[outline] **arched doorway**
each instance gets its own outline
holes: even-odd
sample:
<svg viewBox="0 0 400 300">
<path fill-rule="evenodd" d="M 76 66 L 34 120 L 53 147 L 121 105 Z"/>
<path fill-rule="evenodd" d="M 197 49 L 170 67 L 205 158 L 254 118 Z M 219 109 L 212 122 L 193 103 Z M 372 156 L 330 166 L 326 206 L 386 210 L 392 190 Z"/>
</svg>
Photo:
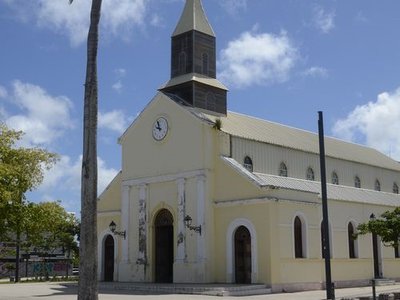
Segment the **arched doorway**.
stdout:
<svg viewBox="0 0 400 300">
<path fill-rule="evenodd" d="M 237 228 L 235 233 L 234 240 L 235 264 L 235 282 L 241 284 L 250 284 L 251 282 L 252 266 L 251 268 L 252 263 L 251 252 L 251 236 L 249 230 L 245 226 L 241 226 Z"/>
<path fill-rule="evenodd" d="M 113 281 L 114 279 L 114 238 L 110 235 L 108 235 L 105 240 L 104 243 L 104 281 Z"/>
<path fill-rule="evenodd" d="M 155 221 L 155 282 L 160 283 L 169 283 L 173 282 L 173 266 L 174 256 L 173 227 L 173 218 L 171 214 L 168 210 L 164 209 L 157 214 Z"/>
</svg>

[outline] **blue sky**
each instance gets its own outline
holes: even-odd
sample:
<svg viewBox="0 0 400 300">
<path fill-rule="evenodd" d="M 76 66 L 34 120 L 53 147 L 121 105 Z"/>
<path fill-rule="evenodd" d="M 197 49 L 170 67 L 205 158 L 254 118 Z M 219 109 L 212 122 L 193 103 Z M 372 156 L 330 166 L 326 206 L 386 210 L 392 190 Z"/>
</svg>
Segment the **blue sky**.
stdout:
<svg viewBox="0 0 400 300">
<path fill-rule="evenodd" d="M 400 0 L 375 1 L 369 0 L 337 1 L 259 0 L 202 0 L 210 22 L 217 36 L 218 78 L 230 88 L 227 109 L 316 132 L 317 128 L 317 111 L 324 110 L 325 132 L 329 135 L 368 145 L 400 161 L 400 13 Z M 22 145 L 42 147 L 60 154 L 61 160 L 47 175 L 38 190 L 28 195 L 28 200 L 37 201 L 60 199 L 67 210 L 79 212 L 80 207 L 80 157 L 82 150 L 82 105 L 86 55 L 86 37 L 91 0 L 76 0 L 69 6 L 67 0 L 0 0 L 0 119 L 9 126 L 27 132 Z M 99 194 L 121 168 L 121 150 L 116 140 L 155 94 L 158 88 L 170 78 L 170 38 L 183 8 L 184 0 L 103 0 L 98 63 L 99 75 L 99 128 L 98 143 L 99 165 Z"/>
</svg>

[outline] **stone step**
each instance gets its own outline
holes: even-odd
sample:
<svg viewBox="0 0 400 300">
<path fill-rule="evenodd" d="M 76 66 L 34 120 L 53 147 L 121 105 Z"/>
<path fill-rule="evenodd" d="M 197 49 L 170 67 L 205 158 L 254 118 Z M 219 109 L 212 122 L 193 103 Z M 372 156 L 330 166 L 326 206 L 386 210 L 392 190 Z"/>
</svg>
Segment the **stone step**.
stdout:
<svg viewBox="0 0 400 300">
<path fill-rule="evenodd" d="M 395 280 L 383 278 L 381 279 L 375 279 L 375 285 L 378 286 L 383 286 L 394 285 L 396 284 Z"/>
<path fill-rule="evenodd" d="M 191 294 L 198 295 L 221 296 L 244 296 L 268 294 L 271 294 L 271 289 L 265 285 L 261 284 L 244 285 L 224 284 L 164 284 L 140 283 L 104 282 L 99 282 L 99 288 L 105 290 L 122 290 L 152 294 L 152 293 L 173 294 Z"/>
</svg>

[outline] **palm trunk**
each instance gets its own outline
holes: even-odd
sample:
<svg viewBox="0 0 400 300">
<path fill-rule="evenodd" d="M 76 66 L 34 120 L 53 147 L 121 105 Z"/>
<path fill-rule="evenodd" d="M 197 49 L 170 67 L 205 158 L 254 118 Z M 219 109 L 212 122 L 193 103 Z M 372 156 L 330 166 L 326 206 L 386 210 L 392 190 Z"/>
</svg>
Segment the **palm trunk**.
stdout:
<svg viewBox="0 0 400 300">
<path fill-rule="evenodd" d="M 98 28 L 99 24 L 102 0 L 92 0 L 91 15 L 87 44 L 87 61 L 84 102 L 83 157 L 82 163 L 81 194 L 81 221 L 80 244 L 80 273 L 78 295 L 78 300 L 98 300 L 97 267 L 97 222 L 96 218 L 97 212 L 97 124 L 98 102 L 97 71 Z"/>
</svg>

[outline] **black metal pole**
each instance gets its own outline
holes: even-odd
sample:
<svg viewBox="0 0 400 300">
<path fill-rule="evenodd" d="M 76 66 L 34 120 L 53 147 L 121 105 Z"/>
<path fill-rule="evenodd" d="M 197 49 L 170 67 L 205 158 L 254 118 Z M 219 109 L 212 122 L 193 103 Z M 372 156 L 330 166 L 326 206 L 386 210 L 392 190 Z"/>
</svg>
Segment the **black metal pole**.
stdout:
<svg viewBox="0 0 400 300">
<path fill-rule="evenodd" d="M 327 200 L 326 170 L 325 159 L 324 133 L 323 124 L 323 115 L 322 111 L 318 111 L 319 118 L 318 122 L 319 134 L 320 164 L 321 182 L 321 190 L 322 200 L 324 232 L 323 233 L 323 247 L 325 259 L 325 266 L 326 288 L 326 293 L 327 299 L 335 300 L 334 289 L 331 278 L 330 250 L 329 235 L 328 205 Z"/>
</svg>

